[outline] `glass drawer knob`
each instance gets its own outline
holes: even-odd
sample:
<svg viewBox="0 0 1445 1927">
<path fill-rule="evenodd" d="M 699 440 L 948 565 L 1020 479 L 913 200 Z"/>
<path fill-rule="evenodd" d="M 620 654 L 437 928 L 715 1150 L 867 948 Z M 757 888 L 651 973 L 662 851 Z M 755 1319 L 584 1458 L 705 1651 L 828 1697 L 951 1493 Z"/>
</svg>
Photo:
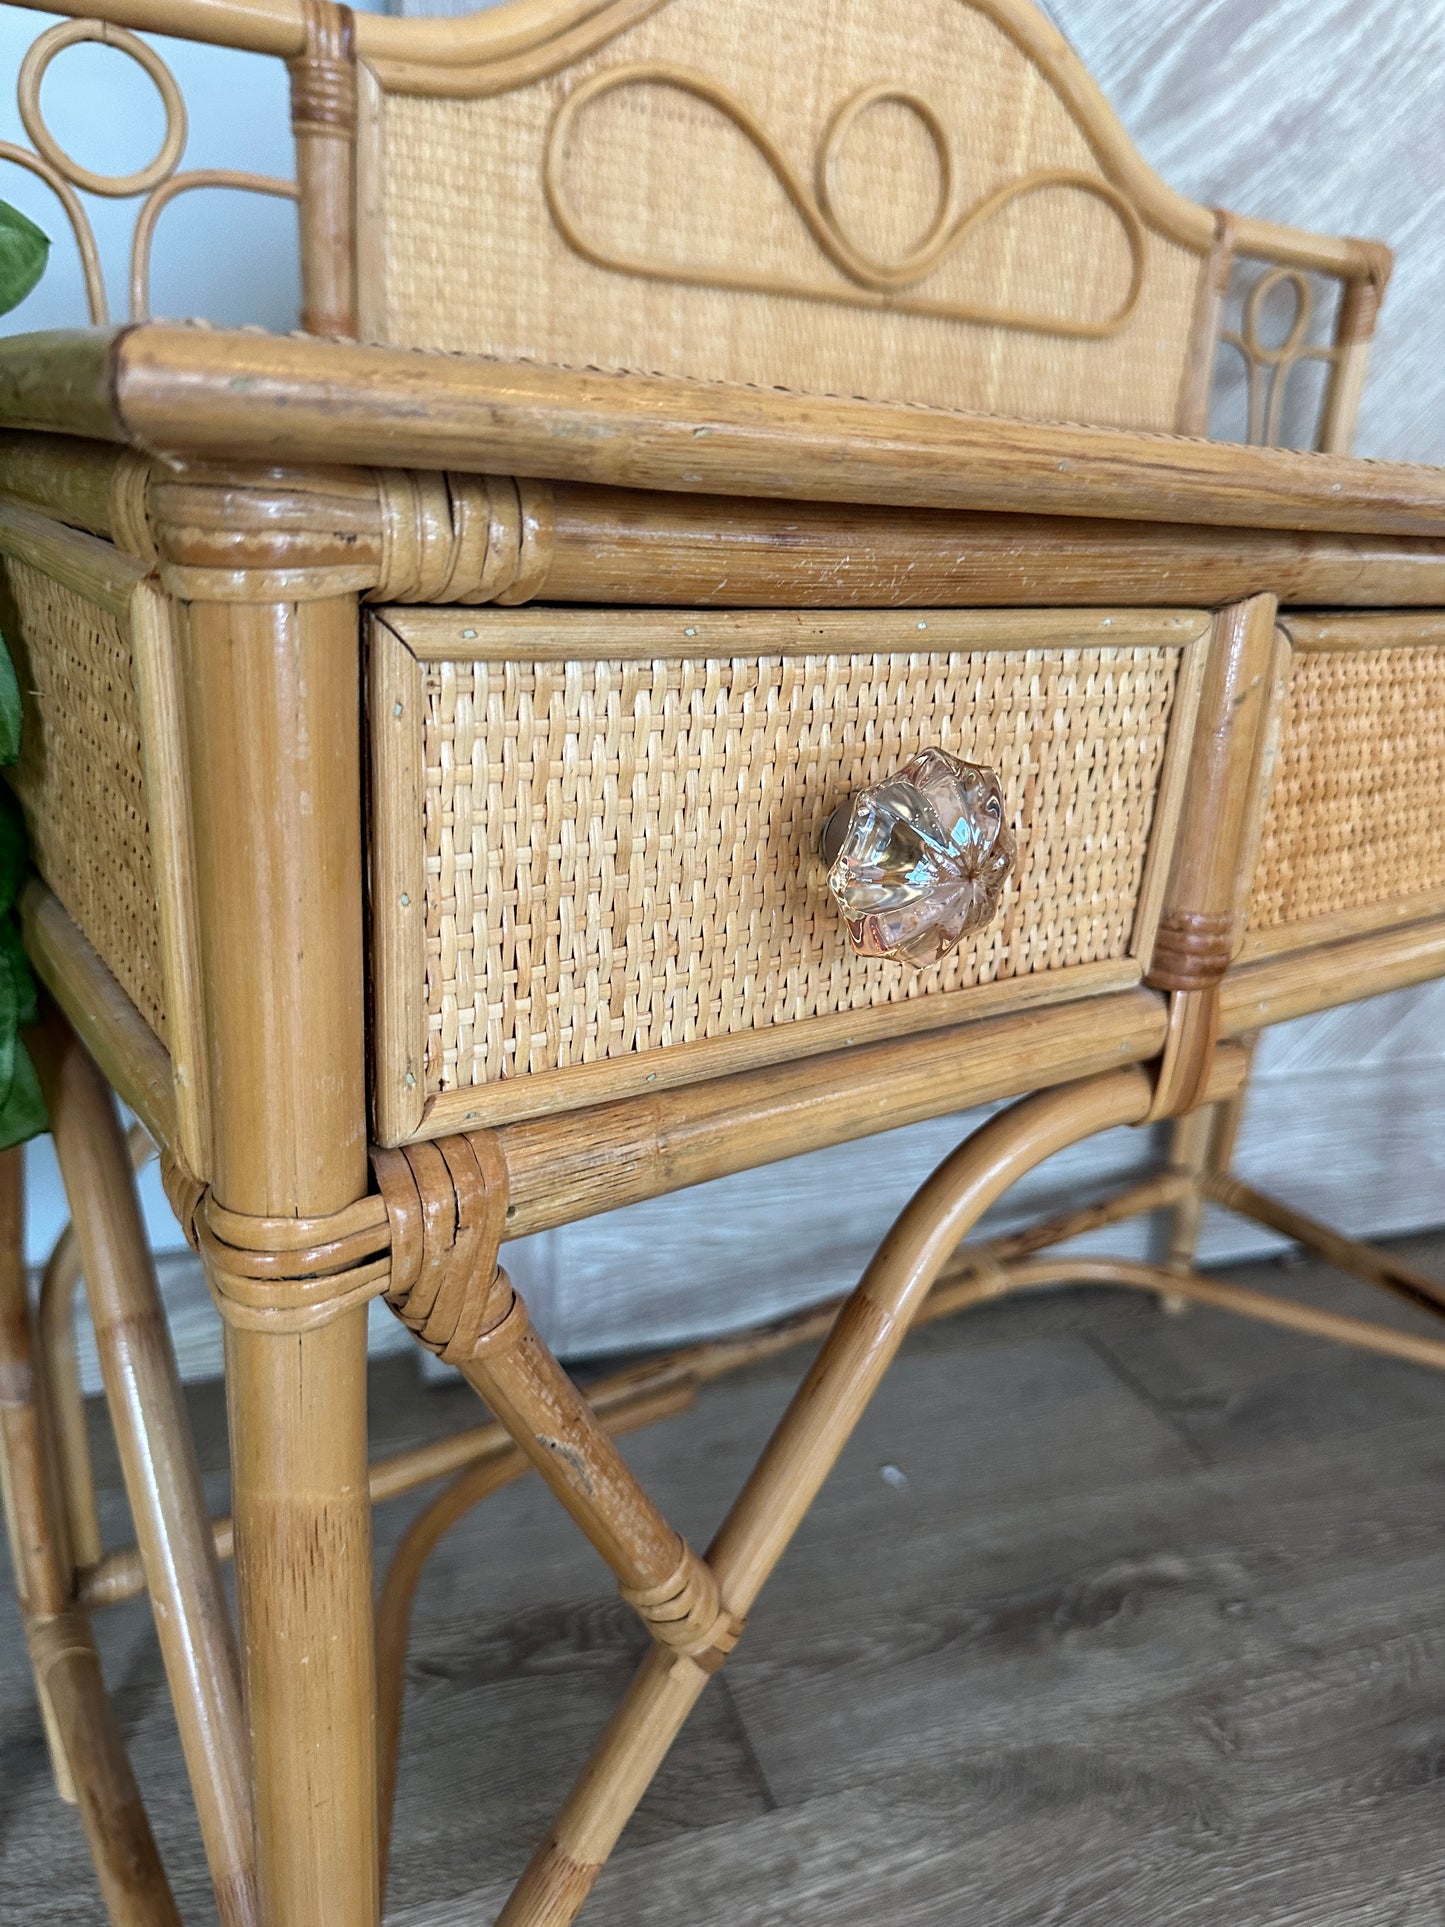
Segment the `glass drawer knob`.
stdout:
<svg viewBox="0 0 1445 1927">
<path fill-rule="evenodd" d="M 851 945 L 859 954 L 926 966 L 942 960 L 965 936 L 983 928 L 994 919 L 1017 855 L 1013 836 L 1005 822 L 1002 792 L 995 772 L 937 749 L 923 749 L 893 775 L 856 793 L 833 812 L 823 830 L 823 854 L 831 893 L 846 922 Z"/>
</svg>

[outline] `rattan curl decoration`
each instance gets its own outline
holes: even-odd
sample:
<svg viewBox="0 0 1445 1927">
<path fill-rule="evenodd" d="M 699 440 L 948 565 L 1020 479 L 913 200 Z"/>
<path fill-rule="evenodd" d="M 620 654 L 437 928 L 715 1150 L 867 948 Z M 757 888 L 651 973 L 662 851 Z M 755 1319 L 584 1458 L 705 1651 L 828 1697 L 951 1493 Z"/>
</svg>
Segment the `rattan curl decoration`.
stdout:
<svg viewBox="0 0 1445 1927">
<path fill-rule="evenodd" d="M 1132 203 L 1106 179 L 1069 168 L 1039 168 L 1006 183 L 950 218 L 955 172 L 951 142 L 941 116 L 921 95 L 885 81 L 864 87 L 838 105 L 824 130 L 815 159 L 815 184 L 810 189 L 762 124 L 745 105 L 710 78 L 666 63 L 638 63 L 606 68 L 580 84 L 561 103 L 553 119 L 545 156 L 544 185 L 551 216 L 568 246 L 598 267 L 647 279 L 732 292 L 748 292 L 864 307 L 1077 339 L 1104 339 L 1123 329 L 1136 308 L 1142 289 L 1146 252 L 1144 226 Z M 561 182 L 565 144 L 581 113 L 604 96 L 634 86 L 662 86 L 691 95 L 728 118 L 761 155 L 822 253 L 854 285 L 801 282 L 779 275 L 747 273 L 649 257 L 614 254 L 588 238 Z M 1077 320 L 978 302 L 932 298 L 909 292 L 1010 205 L 1036 194 L 1059 189 L 1082 193 L 1105 204 L 1118 219 L 1131 256 L 1126 294 L 1113 313 L 1099 320 Z M 838 159 L 845 136 L 864 110 L 887 100 L 906 106 L 921 120 L 934 146 L 940 168 L 939 202 L 922 238 L 896 261 L 873 257 L 848 234 L 837 211 L 835 185 Z"/>
<path fill-rule="evenodd" d="M 0 142 L 0 157 L 29 171 L 49 187 L 61 205 L 77 247 L 92 325 L 105 325 L 109 319 L 108 295 L 93 227 L 78 190 L 111 199 L 143 198 L 133 230 L 129 269 L 129 317 L 137 322 L 149 318 L 150 261 L 156 225 L 165 207 L 180 194 L 202 188 L 228 188 L 296 201 L 295 182 L 248 171 L 210 168 L 179 171 L 188 136 L 186 109 L 178 83 L 161 56 L 145 41 L 122 27 L 100 20 L 78 19 L 60 22 L 37 37 L 21 63 L 17 85 L 18 111 L 34 151 L 10 142 Z M 106 175 L 84 167 L 61 146 L 46 123 L 40 100 L 41 85 L 53 60 L 68 47 L 87 42 L 111 47 L 135 60 L 155 86 L 166 118 L 159 150 L 148 164 L 128 174 Z"/>
<path fill-rule="evenodd" d="M 1279 444 L 1285 395 L 1290 374 L 1302 360 L 1315 360 L 1331 365 L 1339 360 L 1339 348 L 1309 340 L 1316 302 L 1310 282 L 1299 268 L 1280 266 L 1261 275 L 1249 289 L 1243 301 L 1240 330 L 1220 330 L 1219 340 L 1237 351 L 1245 365 L 1248 416 L 1245 439 L 1252 444 L 1275 445 Z M 1296 303 L 1290 325 L 1283 339 L 1271 347 L 1261 337 L 1263 306 L 1275 288 L 1283 285 L 1290 287 Z"/>
</svg>

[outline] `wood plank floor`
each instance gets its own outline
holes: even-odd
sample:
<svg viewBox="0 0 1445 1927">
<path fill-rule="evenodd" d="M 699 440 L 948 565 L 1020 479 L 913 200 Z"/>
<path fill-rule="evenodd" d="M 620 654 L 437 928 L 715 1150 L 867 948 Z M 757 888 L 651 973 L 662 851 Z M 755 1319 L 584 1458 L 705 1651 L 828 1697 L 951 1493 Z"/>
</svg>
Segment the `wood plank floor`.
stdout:
<svg viewBox="0 0 1445 1927">
<path fill-rule="evenodd" d="M 1445 1379 L 1202 1312 L 1175 1320 L 1123 1295 L 1075 1292 L 987 1309 L 913 1339 L 634 1824 L 585 1917 L 593 1927 L 880 1927 L 1440 1927 L 1445 1920 L 1445 1542 L 1441 1530 Z M 629 1676 L 641 1641 L 597 1562 L 540 1488 L 522 1483 L 467 1520 L 436 1560 L 421 1595 L 413 1650 L 389 1922 L 398 1927 L 488 1923 Z M 54 1800 L 9 1598 L 0 1605 L 0 1921 L 47 1927 L 96 1922 L 99 1909 L 75 1815 Z M 795 1382 L 799 1360 L 785 1360 L 709 1391 L 692 1414 L 627 1443 L 641 1474 L 684 1529 L 703 1542 Z M 107 1667 L 187 1923 L 215 1920 L 146 1609 L 137 1603 L 102 1620 Z M 387 1445 L 450 1429 L 470 1416 L 469 1394 L 418 1387 L 406 1360 L 375 1367 L 374 1430 Z M 1343 1309 L 1414 1317 L 1310 1266 L 1248 1268 L 1241 1275 Z M 216 1387 L 191 1393 L 214 1501 L 224 1503 L 223 1417 Z M 104 1454 L 108 1532 L 124 1532 L 112 1454 Z M 1445 1277 L 1445 1235 L 1401 1245 Z M 382 1547 L 395 1539 L 404 1505 L 378 1515 Z"/>
</svg>

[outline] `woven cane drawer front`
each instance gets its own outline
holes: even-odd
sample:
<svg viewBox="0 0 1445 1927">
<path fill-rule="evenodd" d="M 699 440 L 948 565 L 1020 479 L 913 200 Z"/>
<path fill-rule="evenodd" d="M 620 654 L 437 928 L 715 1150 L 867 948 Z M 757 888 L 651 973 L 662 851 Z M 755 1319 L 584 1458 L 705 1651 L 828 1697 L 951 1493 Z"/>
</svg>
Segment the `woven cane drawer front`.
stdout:
<svg viewBox="0 0 1445 1927">
<path fill-rule="evenodd" d="M 25 811 L 36 867 L 158 1037 L 166 1038 L 160 926 L 142 756 L 142 726 L 129 609 L 101 604 L 11 553 L 0 558 L 0 629 L 11 647 L 25 701 L 21 759 L 9 776 Z"/>
<path fill-rule="evenodd" d="M 1445 619 L 1434 613 L 1289 618 L 1290 659 L 1278 757 L 1266 809 L 1250 900 L 1246 954 L 1261 954 L 1420 916 L 1445 907 Z"/>
<path fill-rule="evenodd" d="M 379 1130 L 393 1138 L 564 1107 L 1012 1006 L 1134 983 L 1164 873 L 1161 828 L 1172 817 L 1207 620 L 1190 612 L 749 614 L 384 610 L 372 627 L 373 884 Z M 1020 850 L 996 923 L 936 965 L 920 971 L 852 954 L 817 852 L 822 825 L 838 802 L 930 744 L 997 770 Z"/>
</svg>

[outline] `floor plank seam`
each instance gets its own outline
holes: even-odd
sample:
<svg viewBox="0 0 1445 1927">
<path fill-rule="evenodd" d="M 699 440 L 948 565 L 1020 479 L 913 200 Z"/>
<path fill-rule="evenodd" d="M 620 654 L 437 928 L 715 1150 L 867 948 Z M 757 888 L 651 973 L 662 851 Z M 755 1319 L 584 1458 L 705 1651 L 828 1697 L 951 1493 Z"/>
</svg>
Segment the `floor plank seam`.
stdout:
<svg viewBox="0 0 1445 1927">
<path fill-rule="evenodd" d="M 1085 1343 L 1111 1372 L 1121 1385 L 1163 1423 L 1188 1450 L 1199 1466 L 1212 1469 L 1217 1463 L 1201 1441 L 1179 1420 L 1166 1402 L 1160 1399 L 1123 1362 L 1097 1333 L 1087 1330 L 1081 1334 Z"/>
<path fill-rule="evenodd" d="M 730 1682 L 724 1673 L 718 1676 L 719 1696 L 726 1710 L 729 1726 L 759 1791 L 765 1813 L 779 1812 L 781 1804 L 773 1790 Z"/>
</svg>

